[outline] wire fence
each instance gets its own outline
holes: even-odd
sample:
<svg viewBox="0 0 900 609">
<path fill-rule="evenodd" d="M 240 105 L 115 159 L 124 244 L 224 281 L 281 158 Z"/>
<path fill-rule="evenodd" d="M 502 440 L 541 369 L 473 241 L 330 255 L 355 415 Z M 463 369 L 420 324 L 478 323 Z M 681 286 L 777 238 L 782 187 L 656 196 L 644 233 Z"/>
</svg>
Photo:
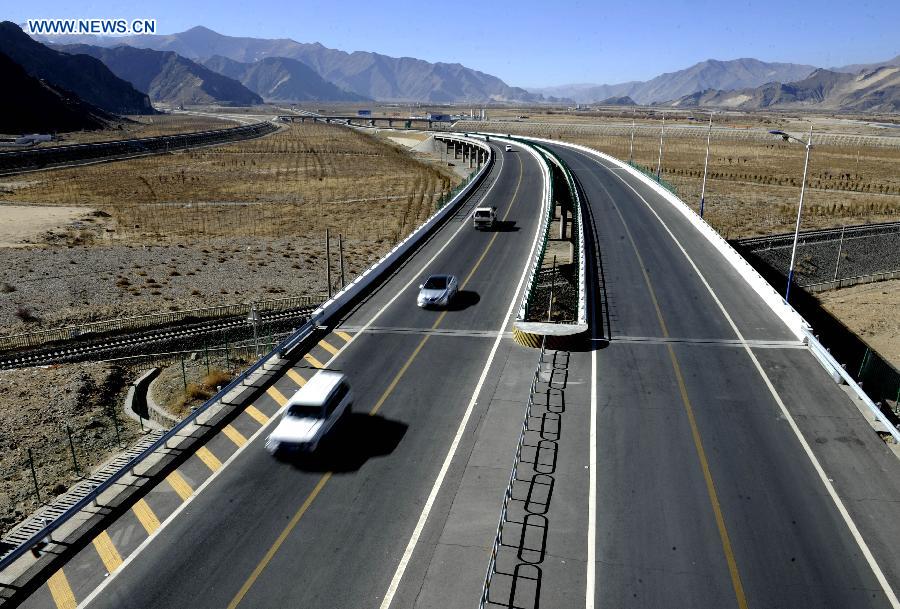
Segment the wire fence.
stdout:
<svg viewBox="0 0 900 609">
<path fill-rule="evenodd" d="M 259 312 L 286 310 L 303 306 L 317 305 L 325 299 L 321 296 L 296 296 L 285 298 L 228 304 L 211 307 L 166 312 L 90 322 L 53 329 L 4 336 L 0 336 L 0 351 L 21 348 L 32 347 L 56 341 L 67 340 L 93 334 L 158 327 L 181 322 L 249 314 L 254 305 Z"/>
<path fill-rule="evenodd" d="M 892 223 L 846 226 L 838 229 L 805 231 L 800 233 L 798 238 L 794 277 L 795 284 L 805 288 L 821 287 L 813 291 L 852 284 L 856 280 L 882 275 L 887 279 L 893 273 L 900 271 L 900 223 Z M 768 237 L 738 240 L 733 243 L 744 254 L 751 254 L 786 276 L 790 262 L 793 243 L 793 234 L 781 234 Z"/>
</svg>

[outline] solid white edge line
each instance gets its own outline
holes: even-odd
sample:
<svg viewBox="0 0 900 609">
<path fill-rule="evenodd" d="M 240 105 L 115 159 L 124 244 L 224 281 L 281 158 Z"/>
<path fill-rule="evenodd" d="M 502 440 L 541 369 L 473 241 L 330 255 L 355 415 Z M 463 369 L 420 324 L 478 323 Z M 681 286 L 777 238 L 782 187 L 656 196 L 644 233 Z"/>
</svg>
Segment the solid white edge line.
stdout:
<svg viewBox="0 0 900 609">
<path fill-rule="evenodd" d="M 269 420 L 266 424 L 249 437 L 247 442 L 236 450 L 229 458 L 198 487 L 190 497 L 177 507 L 175 511 L 161 523 L 160 527 L 145 539 L 122 563 L 117 569 L 101 582 L 82 602 L 78 604 L 77 609 L 83 609 L 101 593 L 149 544 L 157 536 L 214 480 L 218 477 L 235 458 L 251 445 L 258 436 L 276 422 L 286 407 L 281 407 Z M 386 304 L 347 342 L 324 364 L 327 369 L 358 336 L 374 323 L 384 312 L 425 270 L 450 244 L 456 237 L 468 224 L 463 221 L 459 229 L 454 232 L 443 246 L 422 266 L 420 271 L 398 291 L 396 295 Z M 482 201 L 486 199 L 498 181 L 503 167 L 503 159 L 501 155 L 501 162 L 497 177 L 481 199 Z M 502 337 L 502 331 L 498 338 Z"/>
<path fill-rule="evenodd" d="M 379 309 L 371 319 L 354 334 L 351 338 L 338 352 L 334 357 L 335 358 L 361 334 L 362 334 L 414 283 L 423 275 L 425 271 L 437 258 L 469 224 L 464 219 L 460 226 L 427 262 L 424 263 L 420 269 L 384 306 Z M 502 172 L 504 163 L 504 157 L 500 154 L 500 166 L 497 173 L 497 177 L 485 193 L 480 199 L 480 202 L 487 200 L 496 185 L 499 181 L 499 177 Z"/>
<path fill-rule="evenodd" d="M 521 277 L 512 298 L 506 315 L 483 369 L 460 423 L 430 492 L 411 536 L 380 606 L 380 609 L 389 609 L 426 523 L 465 430 L 503 336 L 503 331 L 509 324 L 516 307 L 517 302 L 529 270 L 541 232 L 542 223 L 539 222 L 535 233 L 535 237 Z M 545 174 L 543 162 L 536 152 L 528 146 L 523 147 L 537 159 L 544 175 L 544 187 L 541 201 L 545 199 L 548 186 L 549 174 Z"/>
<path fill-rule="evenodd" d="M 900 602 L 892 588 L 833 485 L 768 376 L 733 320 L 693 260 L 666 224 L 645 198 L 629 183 L 616 173 L 611 173 L 616 177 L 639 197 L 660 223 L 692 267 L 741 342 L 744 348 L 801 445 L 830 496 L 885 594 L 893 609 L 900 609 Z"/>
<path fill-rule="evenodd" d="M 587 555 L 585 609 L 594 609 L 595 603 L 596 551 L 596 517 L 597 456 L 597 356 L 598 345 L 593 344 L 591 352 L 590 424 L 589 437 L 589 485 L 588 508 Z M 591 321 L 593 338 L 597 338 L 596 307 L 591 307 Z"/>
</svg>

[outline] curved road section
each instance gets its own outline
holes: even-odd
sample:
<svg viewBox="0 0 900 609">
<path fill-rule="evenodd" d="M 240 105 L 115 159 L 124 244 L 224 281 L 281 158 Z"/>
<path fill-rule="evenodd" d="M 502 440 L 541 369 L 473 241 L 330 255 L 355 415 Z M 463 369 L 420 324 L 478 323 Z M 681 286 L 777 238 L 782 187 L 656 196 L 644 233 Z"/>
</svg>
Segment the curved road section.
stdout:
<svg viewBox="0 0 900 609">
<path fill-rule="evenodd" d="M 531 354 L 517 348 L 508 336 L 535 244 L 545 183 L 538 159 L 518 146 L 510 153 L 494 145 L 498 158 L 487 180 L 461 210 L 371 297 L 353 311 L 329 337 L 201 450 L 97 537 L 26 601 L 25 607 L 157 608 L 312 607 L 376 607 L 383 603 L 409 607 L 405 594 L 422 586 L 439 531 L 455 496 L 475 439 L 473 432 L 498 389 L 499 380 L 509 358 L 523 357 L 523 381 L 506 392 L 517 406 L 528 397 Z M 352 416 L 316 457 L 277 461 L 262 446 L 282 403 L 310 377 L 315 367 L 335 368 L 347 374 L 355 395 Z M 419 283 L 431 273 L 453 273 L 460 279 L 460 293 L 448 311 L 423 310 L 415 306 Z M 496 206 L 502 221 L 499 231 L 479 232 L 471 227 L 471 209 L 480 204 Z M 478 549 L 474 562 L 482 575 L 484 552 Z"/>
<path fill-rule="evenodd" d="M 599 289 L 594 300 L 596 350 L 572 358 L 591 358 L 595 391 L 591 413 L 581 415 L 594 435 L 560 453 L 560 459 L 591 464 L 590 494 L 578 516 L 560 521 L 586 531 L 579 553 L 574 537 L 549 530 L 546 554 L 587 561 L 581 574 L 575 567 L 542 582 L 540 605 L 615 608 L 681 607 L 730 608 L 897 608 L 896 591 L 900 582 L 900 464 L 845 395 L 794 336 L 683 215 L 632 173 L 598 156 L 554 144 L 583 187 L 594 245 L 595 279 Z M 572 600 L 572 589 L 584 590 L 580 600 Z"/>
</svg>

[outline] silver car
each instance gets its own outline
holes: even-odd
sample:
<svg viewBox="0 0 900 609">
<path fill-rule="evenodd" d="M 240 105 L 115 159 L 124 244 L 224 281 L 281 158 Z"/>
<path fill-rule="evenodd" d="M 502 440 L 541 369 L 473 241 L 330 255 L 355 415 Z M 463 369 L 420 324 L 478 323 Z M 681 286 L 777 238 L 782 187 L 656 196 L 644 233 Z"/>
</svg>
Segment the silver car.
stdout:
<svg viewBox="0 0 900 609">
<path fill-rule="evenodd" d="M 458 281 L 456 277 L 452 275 L 431 275 L 424 283 L 419 286 L 419 294 L 417 300 L 418 306 L 423 308 L 432 307 L 445 307 L 449 305 L 458 291 Z"/>
</svg>

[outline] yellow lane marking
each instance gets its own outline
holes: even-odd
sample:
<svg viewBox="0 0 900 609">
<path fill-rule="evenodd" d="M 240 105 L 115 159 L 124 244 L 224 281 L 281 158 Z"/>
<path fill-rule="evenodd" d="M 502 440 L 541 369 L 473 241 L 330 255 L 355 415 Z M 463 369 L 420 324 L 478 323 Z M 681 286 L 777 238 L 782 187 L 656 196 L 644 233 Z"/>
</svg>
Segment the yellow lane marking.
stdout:
<svg viewBox="0 0 900 609">
<path fill-rule="evenodd" d="M 306 383 L 306 379 L 305 379 L 298 373 L 293 369 L 288 369 L 287 376 L 291 378 L 299 387 L 303 387 Z"/>
<path fill-rule="evenodd" d="M 177 471 L 172 471 L 165 479 L 181 498 L 184 501 L 193 494 L 193 489 Z"/>
<path fill-rule="evenodd" d="M 55 603 L 58 609 L 76 609 L 77 604 L 70 586 L 62 569 L 61 569 L 48 579 L 48 587 Z"/>
<path fill-rule="evenodd" d="M 160 526 L 160 522 L 144 499 L 141 499 L 136 502 L 132 509 L 134 513 L 148 534 L 154 533 Z"/>
<path fill-rule="evenodd" d="M 235 609 L 242 600 L 271 560 L 277 552 L 280 547 L 295 527 L 321 490 L 331 477 L 332 473 L 327 471 L 320 479 L 312 491 L 309 495 L 256 567 L 228 605 L 226 609 Z"/>
<path fill-rule="evenodd" d="M 276 388 L 273 385 L 266 390 L 267 394 L 271 397 L 277 402 L 279 406 L 283 406 L 287 403 L 287 398 Z"/>
<path fill-rule="evenodd" d="M 266 424 L 269 420 L 269 417 L 268 417 L 253 405 L 249 405 L 244 411 L 262 425 Z"/>
<path fill-rule="evenodd" d="M 321 478 L 314 489 L 251 574 L 226 608 L 235 609 L 242 600 L 271 560 L 290 533 L 332 475 L 332 472 L 327 472 Z M 425 335 L 419 344 L 370 412 L 370 415 L 374 415 L 394 389 L 403 375 L 431 335 Z M 504 218 L 508 216 L 518 194 L 524 172 L 522 157 L 518 156 L 520 172 L 516 187 Z M 286 373 L 302 387 L 305 381 L 291 369 Z M 448 312 L 443 310 L 431 328 L 436 329 Z M 320 362 L 308 354 L 305 358 L 313 365 L 317 367 L 324 367 Z M 350 336 L 339 330 L 336 334 L 346 341 L 350 341 Z M 494 240 L 492 238 L 485 251 L 489 249 Z M 483 253 L 476 266 L 484 257 Z"/>
<path fill-rule="evenodd" d="M 679 390 L 682 403 L 687 416 L 695 449 L 701 468 L 729 572 L 739 609 L 749 609 L 730 539 L 710 468 L 683 376 L 673 347 L 670 342 L 667 346 Z M 644 263 L 631 233 L 620 211 L 616 209 L 635 254 L 655 309 L 662 334 L 666 338 L 670 337 L 660 306 Z"/>
<path fill-rule="evenodd" d="M 338 349 L 323 339 L 317 344 L 335 356 L 338 352 Z"/>
<path fill-rule="evenodd" d="M 109 535 L 105 530 L 97 535 L 92 542 L 104 565 L 108 573 L 114 572 L 123 562 L 121 556 L 115 547 Z"/>
<path fill-rule="evenodd" d="M 431 335 L 425 335 L 422 339 L 375 404 L 369 414 L 372 415 L 376 414 L 383 404 L 393 391 L 413 361 L 427 342 Z M 494 243 L 499 233 L 495 233 L 485 248 L 473 267 L 459 287 L 464 288 L 470 280 Z M 509 205 L 504 216 L 505 221 L 517 197 L 524 173 L 522 166 L 522 161 L 519 156 L 520 171 L 518 180 Z M 430 329 L 435 329 L 441 324 L 448 311 L 443 311 L 438 317 Z"/>
<path fill-rule="evenodd" d="M 229 424 L 224 427 L 223 431 L 227 437 L 239 447 L 245 444 L 247 441 L 246 437 L 242 435 L 239 431 Z"/>
<path fill-rule="evenodd" d="M 219 469 L 222 465 L 221 461 L 206 447 L 200 447 L 196 452 L 196 454 L 207 466 L 213 472 Z"/>
<path fill-rule="evenodd" d="M 426 334 L 419 343 L 389 384 L 368 414 L 372 415 L 376 414 L 383 404 L 393 391 L 407 370 L 431 336 L 430 334 Z M 438 317 L 432 326 L 432 329 L 436 329 L 448 312 L 444 310 Z"/>
<path fill-rule="evenodd" d="M 308 353 L 303 356 L 306 361 L 310 363 L 313 367 L 318 368 L 325 368 L 324 364 L 317 359 L 313 356 Z"/>
<path fill-rule="evenodd" d="M 668 350 L 678 383 L 683 405 L 687 414 L 695 447 L 701 466 L 710 501 L 712 506 L 716 523 L 718 529 L 737 601 L 740 609 L 747 609 L 748 605 L 727 529 L 708 462 L 687 390 L 673 346 L 668 344 Z"/>
<path fill-rule="evenodd" d="M 345 332 L 339 330 L 334 332 L 334 333 L 346 342 L 348 342 L 352 339 L 351 335 Z"/>
</svg>

